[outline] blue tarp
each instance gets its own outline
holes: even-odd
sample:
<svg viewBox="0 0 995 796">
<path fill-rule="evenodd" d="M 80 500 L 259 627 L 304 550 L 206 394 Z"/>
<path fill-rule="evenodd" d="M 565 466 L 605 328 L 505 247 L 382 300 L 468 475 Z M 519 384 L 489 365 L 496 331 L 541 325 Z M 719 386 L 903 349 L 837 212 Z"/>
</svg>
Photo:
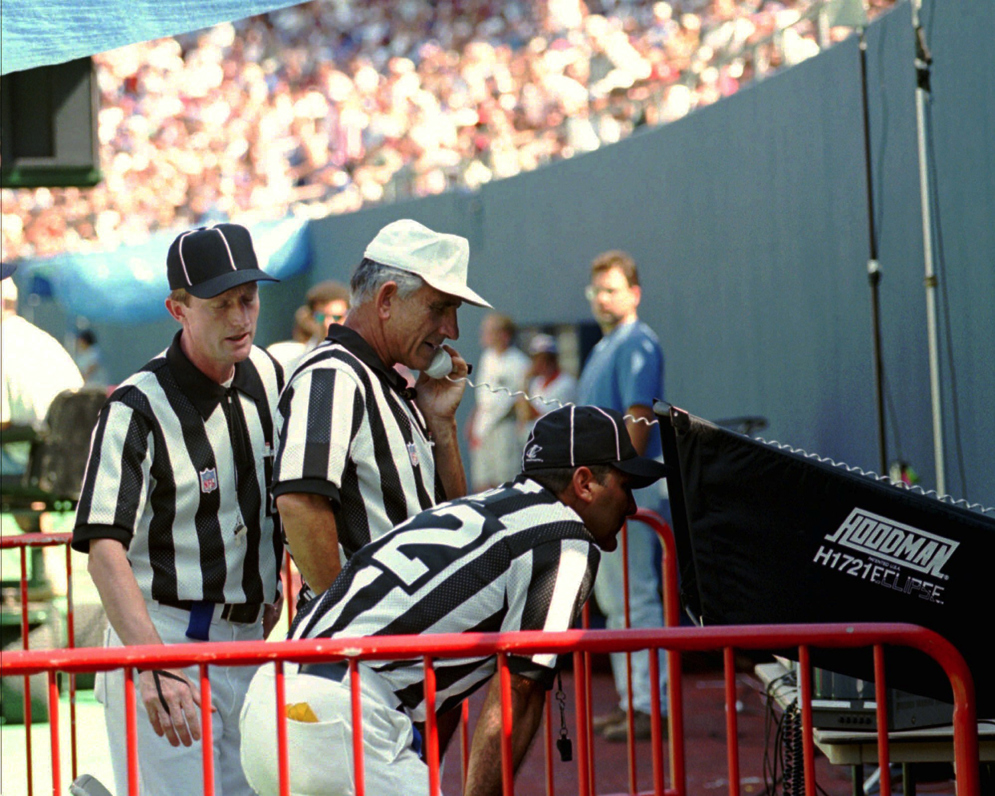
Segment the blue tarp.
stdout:
<svg viewBox="0 0 995 796">
<path fill-rule="evenodd" d="M 166 317 L 164 301 L 169 292 L 165 266 L 168 249 L 178 231 L 165 231 L 155 234 L 142 244 L 122 247 L 112 251 L 57 255 L 51 258 L 21 261 L 16 279 L 26 291 L 53 298 L 72 314 L 85 317 L 91 321 L 127 324 L 143 323 Z M 290 218 L 249 226 L 260 267 L 272 276 L 282 280 L 298 275 L 310 267 L 311 257 L 306 220 Z"/>
<path fill-rule="evenodd" d="M 2 28 L 2 47 L 0 53 L 3 74 L 48 64 L 60 63 L 135 43 L 183 33 L 297 4 L 299 0 L 156 0 L 3 0 L 0 21 Z"/>
</svg>

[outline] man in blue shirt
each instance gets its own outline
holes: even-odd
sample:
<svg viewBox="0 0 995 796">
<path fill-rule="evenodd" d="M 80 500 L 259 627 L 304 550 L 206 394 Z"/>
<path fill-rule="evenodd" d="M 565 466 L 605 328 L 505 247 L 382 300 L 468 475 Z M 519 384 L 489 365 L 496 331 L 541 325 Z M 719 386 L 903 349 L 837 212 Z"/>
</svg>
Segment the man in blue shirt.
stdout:
<svg viewBox="0 0 995 796">
<path fill-rule="evenodd" d="M 652 410 L 653 401 L 663 397 L 664 356 L 657 335 L 638 318 L 637 311 L 641 296 L 638 273 L 632 258 L 622 251 L 609 251 L 594 259 L 586 295 L 604 336 L 595 346 L 585 364 L 579 382 L 578 403 L 612 408 L 630 417 L 626 422 L 634 447 L 640 455 L 662 460 L 661 441 Z M 663 627 L 663 617 L 658 568 L 662 548 L 653 530 L 640 522 L 628 522 L 630 605 L 631 627 Z M 625 623 L 622 545 L 614 552 L 603 556 L 594 592 L 609 629 L 622 629 Z M 608 740 L 623 741 L 627 734 L 626 712 L 629 707 L 625 653 L 612 653 L 611 662 L 620 702 L 613 712 L 594 718 L 594 728 Z M 649 738 L 651 702 L 648 652 L 632 654 L 632 706 L 636 738 Z M 659 484 L 634 492 L 637 504 L 669 518 L 669 505 Z M 666 667 L 660 663 L 661 696 L 666 683 Z"/>
</svg>

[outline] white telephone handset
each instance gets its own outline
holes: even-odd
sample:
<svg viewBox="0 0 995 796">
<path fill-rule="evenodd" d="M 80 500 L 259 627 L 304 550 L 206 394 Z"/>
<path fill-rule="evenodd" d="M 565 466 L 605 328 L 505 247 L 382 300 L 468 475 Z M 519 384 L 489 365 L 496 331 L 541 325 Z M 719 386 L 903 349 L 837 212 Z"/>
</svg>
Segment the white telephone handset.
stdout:
<svg viewBox="0 0 995 796">
<path fill-rule="evenodd" d="M 424 371 L 428 378 L 439 379 L 447 375 L 453 371 L 452 359 L 449 353 L 440 346 L 437 350 L 430 364 Z"/>
</svg>

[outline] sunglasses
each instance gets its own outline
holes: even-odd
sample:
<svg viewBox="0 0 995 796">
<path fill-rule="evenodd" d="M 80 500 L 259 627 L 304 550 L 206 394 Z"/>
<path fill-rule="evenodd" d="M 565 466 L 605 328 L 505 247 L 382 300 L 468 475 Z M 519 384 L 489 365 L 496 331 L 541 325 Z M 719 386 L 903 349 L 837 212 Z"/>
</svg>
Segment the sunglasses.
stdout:
<svg viewBox="0 0 995 796">
<path fill-rule="evenodd" d="M 321 312 L 314 313 L 315 320 L 319 323 L 323 323 L 326 318 L 330 318 L 335 324 L 341 322 L 344 318 L 346 314 L 328 314 Z"/>
</svg>

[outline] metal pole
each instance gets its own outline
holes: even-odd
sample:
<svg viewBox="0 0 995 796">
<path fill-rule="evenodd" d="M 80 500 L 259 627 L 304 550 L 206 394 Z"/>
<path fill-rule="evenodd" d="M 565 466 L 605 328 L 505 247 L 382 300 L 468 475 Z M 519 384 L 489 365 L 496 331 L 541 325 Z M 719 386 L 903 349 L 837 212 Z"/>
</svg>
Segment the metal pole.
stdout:
<svg viewBox="0 0 995 796">
<path fill-rule="evenodd" d="M 932 228 L 927 153 L 927 133 L 925 121 L 926 105 L 930 98 L 930 77 L 931 55 L 926 47 L 924 35 L 920 22 L 921 0 L 911 0 L 912 21 L 915 37 L 916 99 L 916 112 L 925 275 L 928 347 L 936 487 L 938 493 L 946 495 L 944 463 L 944 445 L 942 399 L 940 384 L 939 351 L 936 299 L 937 276 L 934 271 L 933 260 Z"/>
<path fill-rule="evenodd" d="M 869 111 L 868 107 L 866 39 L 864 28 L 858 30 L 860 66 L 864 148 L 869 236 L 869 258 L 867 266 L 868 277 L 871 291 L 872 329 L 875 399 L 880 475 L 888 474 L 883 381 L 883 361 L 881 335 L 879 285 L 881 278 L 876 235 L 870 141 Z"/>
</svg>

